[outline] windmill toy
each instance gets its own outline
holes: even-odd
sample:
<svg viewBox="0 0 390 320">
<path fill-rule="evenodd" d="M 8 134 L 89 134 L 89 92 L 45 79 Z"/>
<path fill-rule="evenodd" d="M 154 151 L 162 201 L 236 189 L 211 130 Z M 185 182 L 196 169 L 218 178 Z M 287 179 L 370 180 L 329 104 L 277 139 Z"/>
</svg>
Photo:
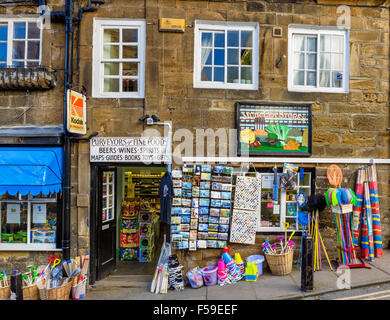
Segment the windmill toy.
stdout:
<svg viewBox="0 0 390 320">
<path fill-rule="evenodd" d="M 334 218 L 336 229 L 338 256 L 338 258 L 334 261 L 339 269 L 343 267 L 363 267 L 367 268 L 362 260 L 357 256 L 357 252 L 360 248 L 355 244 L 352 231 L 353 227 L 352 217 L 353 217 L 353 207 L 356 203 L 356 196 L 353 190 L 349 188 L 341 188 L 343 176 L 341 169 L 336 165 L 330 165 L 327 170 L 327 176 L 329 183 L 332 187 L 327 190 L 325 194 L 325 198 L 327 205 L 330 205 Z"/>
</svg>

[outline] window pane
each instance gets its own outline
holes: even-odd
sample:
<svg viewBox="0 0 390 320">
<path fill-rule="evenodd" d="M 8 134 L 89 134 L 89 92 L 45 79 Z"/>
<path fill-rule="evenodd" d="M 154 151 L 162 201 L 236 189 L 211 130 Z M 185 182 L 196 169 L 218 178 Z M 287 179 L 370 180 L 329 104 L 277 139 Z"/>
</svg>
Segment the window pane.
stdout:
<svg viewBox="0 0 390 320">
<path fill-rule="evenodd" d="M 304 85 L 304 71 L 294 71 L 294 77 L 293 81 L 294 85 Z"/>
<path fill-rule="evenodd" d="M 321 35 L 320 46 L 320 50 L 323 51 L 330 52 L 331 48 L 330 46 L 331 44 L 331 36 L 327 35 Z"/>
<path fill-rule="evenodd" d="M 305 40 L 304 36 L 303 36 L 298 35 L 294 36 L 294 50 L 297 51 L 304 51 L 305 49 L 305 45 L 304 38 Z"/>
<path fill-rule="evenodd" d="M 242 49 L 241 52 L 241 65 L 252 65 L 252 50 L 248 49 Z"/>
<path fill-rule="evenodd" d="M 212 33 L 208 33 L 204 32 L 202 34 L 202 47 L 212 47 Z"/>
<path fill-rule="evenodd" d="M 109 79 L 105 78 L 104 81 L 104 92 L 119 92 L 119 79 Z"/>
<path fill-rule="evenodd" d="M 317 65 L 316 64 L 316 54 L 307 54 L 307 69 L 316 69 Z"/>
<path fill-rule="evenodd" d="M 252 82 L 252 68 L 250 67 L 241 67 L 241 83 L 251 84 Z"/>
<path fill-rule="evenodd" d="M 202 52 L 201 63 L 203 65 L 212 65 L 212 54 L 211 56 L 212 49 L 206 48 L 207 49 L 202 48 Z"/>
<path fill-rule="evenodd" d="M 1 202 L 1 243 L 27 243 L 27 226 L 28 204 L 26 203 L 11 203 Z"/>
<path fill-rule="evenodd" d="M 29 59 L 33 59 L 37 60 L 39 59 L 40 43 L 39 41 L 29 41 L 28 43 L 28 47 L 27 58 Z"/>
<path fill-rule="evenodd" d="M 307 76 L 306 80 L 306 84 L 309 86 L 316 86 L 316 72 L 307 72 L 306 75 Z"/>
<path fill-rule="evenodd" d="M 343 44 L 343 36 L 333 36 L 332 39 L 332 52 L 337 52 L 342 53 L 344 51 Z"/>
<path fill-rule="evenodd" d="M 220 47 L 224 48 L 225 46 L 225 34 L 223 33 L 215 33 L 214 36 L 214 47 Z"/>
<path fill-rule="evenodd" d="M 23 41 L 14 41 L 13 44 L 13 58 L 16 59 L 24 59 L 25 57 L 25 42 Z"/>
<path fill-rule="evenodd" d="M 250 31 L 241 31 L 241 47 L 252 47 L 252 32 Z"/>
<path fill-rule="evenodd" d="M 27 61 L 27 67 L 37 67 L 39 64 L 37 61 Z"/>
<path fill-rule="evenodd" d="M 104 75 L 119 75 L 119 63 L 104 63 Z"/>
<path fill-rule="evenodd" d="M 122 40 L 124 42 L 138 42 L 138 29 L 123 29 Z"/>
<path fill-rule="evenodd" d="M 37 22 L 31 22 L 29 23 L 28 24 L 28 39 L 40 39 L 40 29 L 38 27 Z"/>
<path fill-rule="evenodd" d="M 204 67 L 202 68 L 201 77 L 201 81 L 212 81 L 212 67 Z"/>
<path fill-rule="evenodd" d="M 104 34 L 103 39 L 104 37 L 104 42 L 112 42 L 116 43 L 119 42 L 119 29 L 104 29 Z"/>
<path fill-rule="evenodd" d="M 8 29 L 7 24 L 0 24 L 0 41 L 7 41 L 8 37 L 7 38 L 8 33 Z"/>
<path fill-rule="evenodd" d="M 137 76 L 138 74 L 138 63 L 123 63 L 122 68 L 123 68 L 122 73 L 123 76 Z"/>
<path fill-rule="evenodd" d="M 138 90 L 138 80 L 136 79 L 123 79 L 122 82 L 122 88 L 123 92 L 137 92 Z"/>
<path fill-rule="evenodd" d="M 304 53 L 295 53 L 294 65 L 294 69 L 304 69 Z"/>
<path fill-rule="evenodd" d="M 215 49 L 214 52 L 214 65 L 224 65 L 225 63 L 224 52 L 226 51 L 223 49 Z"/>
<path fill-rule="evenodd" d="M 135 60 L 138 56 L 138 47 L 136 46 L 123 46 L 122 58 L 125 59 L 129 59 L 134 58 Z"/>
<path fill-rule="evenodd" d="M 239 31 L 228 31 L 227 38 L 227 43 L 229 47 L 238 47 L 239 45 Z"/>
<path fill-rule="evenodd" d="M 104 48 L 103 57 L 109 59 L 118 59 L 119 57 L 119 46 L 115 45 L 104 45 Z"/>
<path fill-rule="evenodd" d="M 24 61 L 13 61 L 12 64 L 14 67 L 24 67 Z"/>
<path fill-rule="evenodd" d="M 0 43 L 0 62 L 6 62 L 7 60 L 7 43 Z"/>
<path fill-rule="evenodd" d="M 230 83 L 239 83 L 239 80 L 238 67 L 228 67 L 227 70 L 227 82 Z"/>
<path fill-rule="evenodd" d="M 237 65 L 239 64 L 238 55 L 239 50 L 237 49 L 228 49 L 227 63 L 230 65 Z"/>
<path fill-rule="evenodd" d="M 318 51 L 317 50 L 317 38 L 311 37 L 307 37 L 307 51 L 314 52 Z"/>
<path fill-rule="evenodd" d="M 330 54 L 321 54 L 320 57 L 320 69 L 330 69 Z"/>
<path fill-rule="evenodd" d="M 219 82 L 224 82 L 224 68 L 216 67 L 214 69 L 214 81 Z"/>
<path fill-rule="evenodd" d="M 332 54 L 332 69 L 337 70 L 342 70 L 343 68 L 343 54 Z"/>
<path fill-rule="evenodd" d="M 56 203 L 31 203 L 31 243 L 56 243 L 56 235 L 57 213 L 57 207 Z"/>
<path fill-rule="evenodd" d="M 24 22 L 15 22 L 14 25 L 14 39 L 25 39 L 26 37 L 26 23 Z"/>
<path fill-rule="evenodd" d="M 335 71 L 337 72 L 332 72 L 332 87 L 341 88 L 343 85 L 342 86 L 343 74 L 340 72 Z"/>
<path fill-rule="evenodd" d="M 323 87 L 330 87 L 330 71 L 320 71 L 320 86 Z"/>
</svg>

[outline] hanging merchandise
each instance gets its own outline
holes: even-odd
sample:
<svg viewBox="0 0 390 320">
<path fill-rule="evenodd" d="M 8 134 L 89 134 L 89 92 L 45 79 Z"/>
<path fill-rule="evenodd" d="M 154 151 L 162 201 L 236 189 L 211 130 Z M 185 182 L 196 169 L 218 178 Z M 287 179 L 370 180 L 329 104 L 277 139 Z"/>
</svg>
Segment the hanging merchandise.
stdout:
<svg viewBox="0 0 390 320">
<path fill-rule="evenodd" d="M 278 203 L 278 198 L 279 200 L 278 193 L 278 187 L 279 189 L 278 183 L 277 166 L 275 165 L 273 169 L 274 176 L 273 179 L 273 189 L 272 200 L 275 205 L 279 204 Z"/>
<path fill-rule="evenodd" d="M 289 190 L 293 190 L 296 188 L 297 180 L 297 172 L 299 167 L 296 165 L 284 163 L 283 169 L 283 173 L 281 176 L 281 188 L 287 191 Z"/>
<path fill-rule="evenodd" d="M 237 243 L 254 244 L 255 242 L 257 221 L 257 213 L 261 204 L 260 203 L 260 195 L 261 177 L 252 177 L 238 176 L 236 182 L 234 207 L 231 226 L 230 237 L 230 242 Z"/>
</svg>

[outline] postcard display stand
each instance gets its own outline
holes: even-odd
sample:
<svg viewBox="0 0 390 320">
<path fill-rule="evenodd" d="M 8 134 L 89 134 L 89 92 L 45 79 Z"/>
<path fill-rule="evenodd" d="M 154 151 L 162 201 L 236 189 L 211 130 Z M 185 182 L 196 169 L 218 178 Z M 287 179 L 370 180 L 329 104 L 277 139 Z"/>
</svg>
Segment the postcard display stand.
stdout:
<svg viewBox="0 0 390 320">
<path fill-rule="evenodd" d="M 174 195 L 171 219 L 171 240 L 172 246 L 178 249 L 187 249 L 191 251 L 206 248 L 224 248 L 227 244 L 231 211 L 232 181 L 232 167 L 221 165 L 217 165 L 213 167 L 209 165 L 196 165 L 184 164 L 181 170 L 172 170 Z"/>
</svg>

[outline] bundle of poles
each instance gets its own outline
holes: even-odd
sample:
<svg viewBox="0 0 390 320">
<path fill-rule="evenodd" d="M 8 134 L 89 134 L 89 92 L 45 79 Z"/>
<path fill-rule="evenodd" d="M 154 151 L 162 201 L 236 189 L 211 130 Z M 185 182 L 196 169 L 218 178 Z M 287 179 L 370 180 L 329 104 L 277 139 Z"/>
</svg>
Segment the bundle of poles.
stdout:
<svg viewBox="0 0 390 320">
<path fill-rule="evenodd" d="M 352 234 L 351 229 L 351 212 L 345 213 L 334 213 L 334 218 L 336 227 L 337 243 L 340 264 L 345 265 L 354 265 L 358 264 L 358 261 L 356 253 L 356 247 L 353 242 Z"/>
<path fill-rule="evenodd" d="M 353 242 L 356 247 L 358 245 L 360 239 L 361 257 L 372 261 L 375 257 L 379 257 L 383 255 L 383 248 L 381 231 L 377 176 L 375 163 L 358 169 L 356 185 L 355 191 L 357 202 L 353 209 L 352 225 L 353 235 Z"/>
</svg>

